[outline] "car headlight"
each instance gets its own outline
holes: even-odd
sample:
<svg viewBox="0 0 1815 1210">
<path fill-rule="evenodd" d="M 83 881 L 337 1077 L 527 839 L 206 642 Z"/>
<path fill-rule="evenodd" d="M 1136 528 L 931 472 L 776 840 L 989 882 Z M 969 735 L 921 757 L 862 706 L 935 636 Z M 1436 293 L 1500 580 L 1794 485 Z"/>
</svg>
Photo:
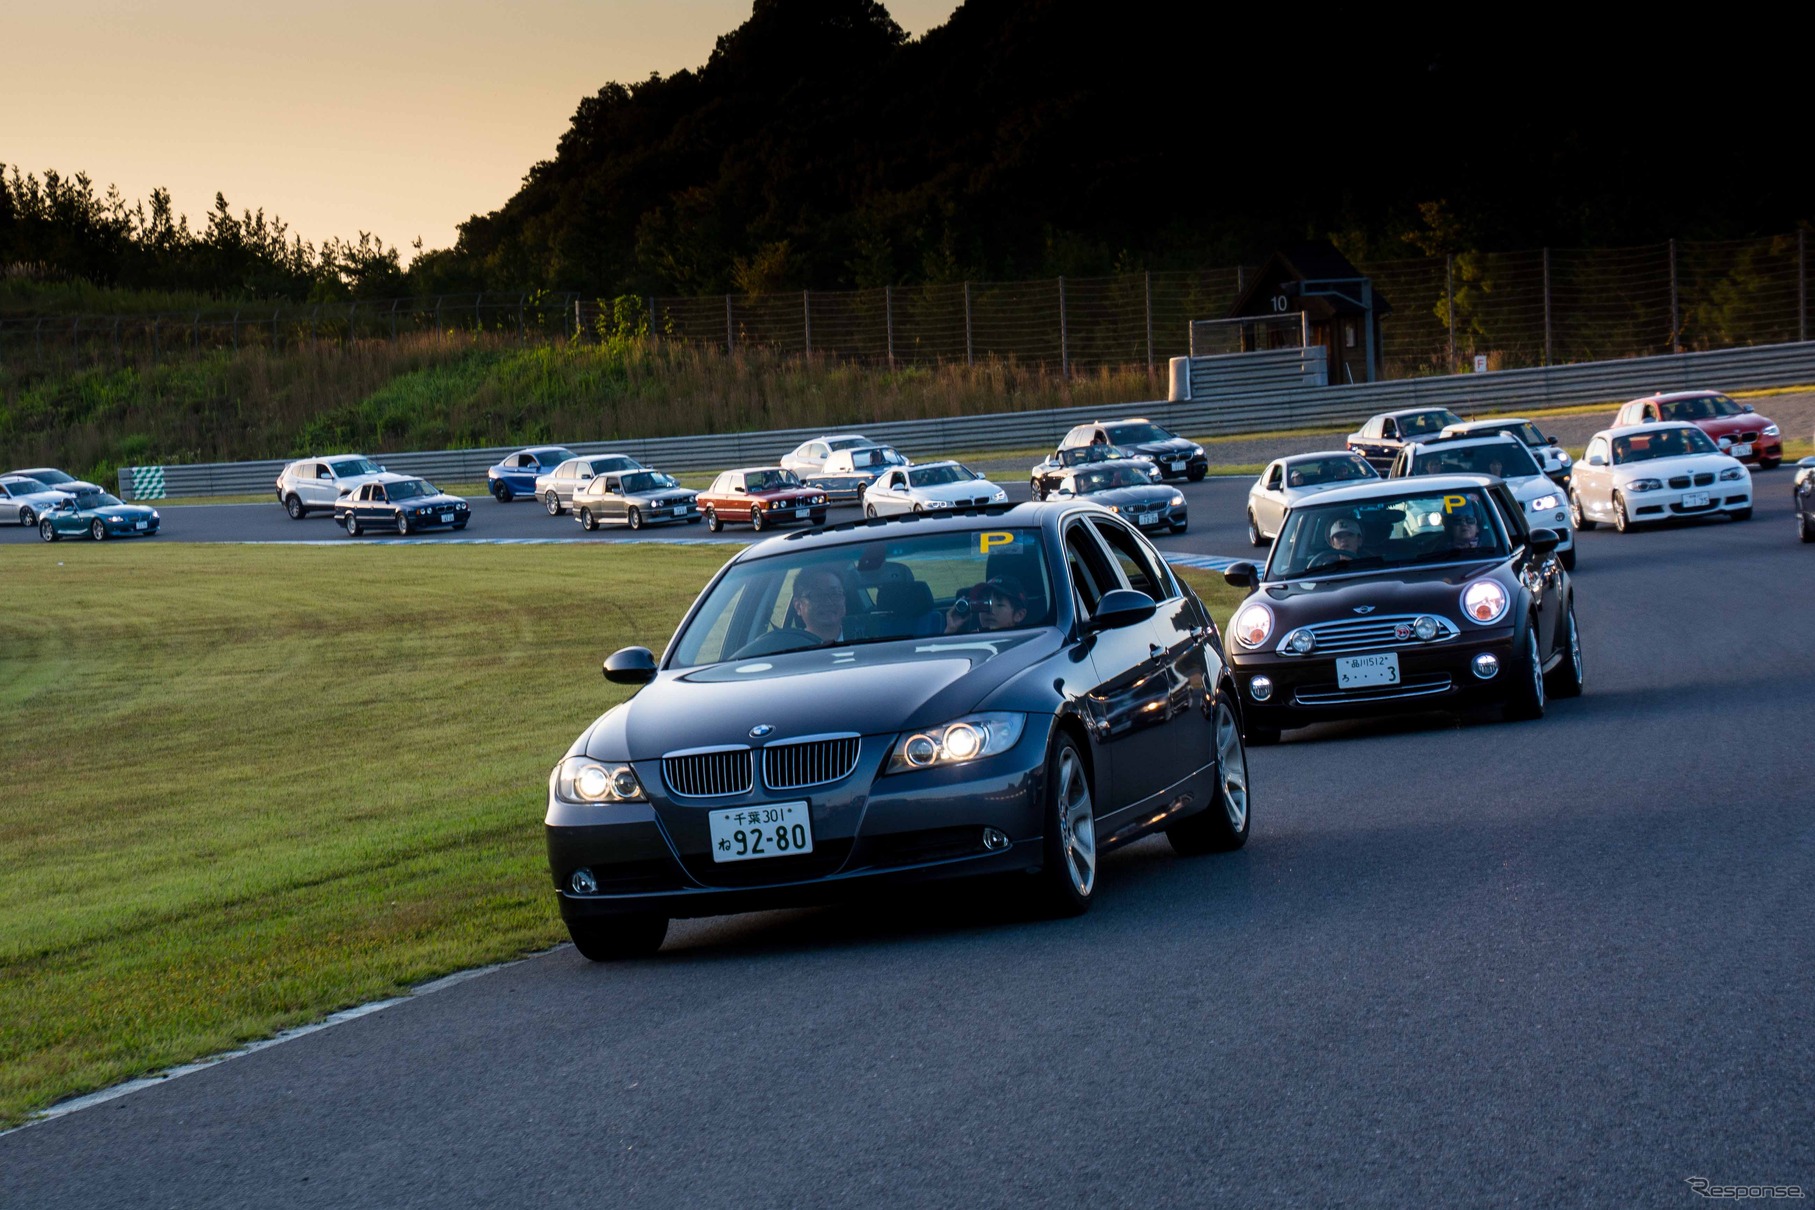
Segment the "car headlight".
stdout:
<svg viewBox="0 0 1815 1210">
<path fill-rule="evenodd" d="M 1110 511 L 1117 513 L 1121 512 L 1119 505 L 1111 504 L 1107 506 Z"/>
<path fill-rule="evenodd" d="M 566 801 L 582 803 L 623 802 L 645 802 L 647 798 L 636 774 L 628 764 L 598 761 L 586 756 L 571 756 L 562 760 L 556 767 L 551 777 L 551 786 L 556 796 Z"/>
<path fill-rule="evenodd" d="M 125 523 L 125 517 L 116 515 L 105 518 L 111 523 L 120 524 Z"/>
<path fill-rule="evenodd" d="M 1567 452 L 1559 451 L 1558 458 L 1559 465 L 1566 468 L 1572 464 L 1572 458 Z"/>
<path fill-rule="evenodd" d="M 826 497 L 822 495 L 811 498 L 809 503 L 815 505 L 821 505 L 826 503 Z"/>
<path fill-rule="evenodd" d="M 1131 460 L 1142 461 L 1152 463 L 1156 461 L 1155 456 L 1148 454 L 1134 454 Z"/>
<path fill-rule="evenodd" d="M 1190 450 L 1192 456 L 1202 456 L 1205 452 L 1204 448 L 1200 445 L 1193 443 Z"/>
<path fill-rule="evenodd" d="M 1467 586 L 1461 596 L 1463 614 L 1472 621 L 1484 625 L 1490 625 L 1500 620 L 1506 613 L 1510 605 L 1510 598 L 1504 588 L 1495 580 L 1477 580 Z"/>
<path fill-rule="evenodd" d="M 156 521 L 161 519 L 159 512 L 154 509 L 151 514 L 151 520 Z"/>
<path fill-rule="evenodd" d="M 1631 481 L 1626 486 L 1626 490 L 1640 493 L 1661 490 L 1663 485 L 1660 480 L 1653 478 L 1644 478 Z"/>
<path fill-rule="evenodd" d="M 940 500 L 932 500 L 927 502 L 926 507 L 933 509 L 946 509 L 952 507 L 951 502 Z"/>
<path fill-rule="evenodd" d="M 1274 624 L 1274 618 L 1271 610 L 1265 605 L 1257 602 L 1248 605 L 1239 610 L 1232 622 L 1236 640 L 1248 648 L 1260 648 L 1270 634 Z"/>
<path fill-rule="evenodd" d="M 1560 503 L 1559 497 L 1554 494 L 1546 494 L 1530 502 L 1530 510 L 1534 512 L 1543 512 L 1558 508 Z"/>
<path fill-rule="evenodd" d="M 1002 489 L 997 489 L 992 499 L 999 502 L 1006 500 L 1006 492 Z"/>
<path fill-rule="evenodd" d="M 1765 426 L 1762 430 L 1762 436 L 1769 437 L 1777 437 L 1781 435 L 1781 430 L 1779 425 L 1772 423 Z"/>
<path fill-rule="evenodd" d="M 885 772 L 894 773 L 966 762 L 1006 752 L 1015 745 L 1024 730 L 1024 714 L 1001 712 L 972 715 L 941 726 L 923 729 L 902 735 L 893 747 Z"/>
<path fill-rule="evenodd" d="M 1730 467 L 1719 472 L 1718 478 L 1723 481 L 1738 481 L 1745 477 L 1746 473 L 1743 467 Z"/>
</svg>

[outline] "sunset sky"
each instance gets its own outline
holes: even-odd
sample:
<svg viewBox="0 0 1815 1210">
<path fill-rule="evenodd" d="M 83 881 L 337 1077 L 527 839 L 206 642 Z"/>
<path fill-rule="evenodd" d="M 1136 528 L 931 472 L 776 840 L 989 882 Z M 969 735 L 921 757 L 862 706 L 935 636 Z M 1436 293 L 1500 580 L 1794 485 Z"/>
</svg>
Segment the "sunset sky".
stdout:
<svg viewBox="0 0 1815 1210">
<path fill-rule="evenodd" d="M 0 72 L 0 162 L 27 172 L 86 172 L 101 189 L 112 183 L 130 200 L 163 185 L 198 230 L 218 189 L 233 207 L 279 214 L 306 241 L 371 232 L 409 256 L 418 235 L 427 249 L 452 245 L 457 222 L 506 202 L 532 164 L 551 155 L 579 100 L 609 81 L 630 82 L 704 64 L 716 38 L 749 18 L 751 0 L 362 0 L 317 0 L 290 8 L 222 0 L 74 0 L 40 5 L 19 0 L 0 12 L 6 69 Z M 959 0 L 883 0 L 911 37 L 946 21 Z"/>
</svg>

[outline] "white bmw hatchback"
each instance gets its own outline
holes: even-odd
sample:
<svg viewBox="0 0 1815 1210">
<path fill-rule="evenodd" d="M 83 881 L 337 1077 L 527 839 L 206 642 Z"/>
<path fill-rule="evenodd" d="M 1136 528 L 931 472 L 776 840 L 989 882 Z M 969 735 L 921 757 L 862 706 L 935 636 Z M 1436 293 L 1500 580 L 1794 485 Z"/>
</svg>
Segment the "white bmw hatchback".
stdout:
<svg viewBox="0 0 1815 1210">
<path fill-rule="evenodd" d="M 1570 509 L 1576 528 L 1588 530 L 1601 523 L 1611 523 L 1622 533 L 1636 525 L 1682 517 L 1725 515 L 1739 522 L 1750 518 L 1753 507 L 1751 473 L 1736 459 L 1721 452 L 1712 439 L 1691 423 L 1668 422 L 1617 427 L 1594 434 L 1573 472 L 1569 496 Z"/>
</svg>

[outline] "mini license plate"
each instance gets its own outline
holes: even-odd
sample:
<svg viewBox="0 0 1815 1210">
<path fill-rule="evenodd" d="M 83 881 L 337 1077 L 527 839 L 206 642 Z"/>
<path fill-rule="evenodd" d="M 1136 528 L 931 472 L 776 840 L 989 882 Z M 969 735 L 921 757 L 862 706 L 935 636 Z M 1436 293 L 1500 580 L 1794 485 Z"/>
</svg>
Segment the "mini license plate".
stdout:
<svg viewBox="0 0 1815 1210">
<path fill-rule="evenodd" d="M 454 519 L 454 515 L 451 513 L 440 514 L 440 521 L 445 524 L 451 524 Z"/>
<path fill-rule="evenodd" d="M 1684 508 L 1706 507 L 1710 501 L 1710 494 L 1706 492 L 1690 492 L 1683 495 L 1681 502 Z"/>
<path fill-rule="evenodd" d="M 778 803 L 711 811 L 708 818 L 713 859 L 719 863 L 810 853 L 813 847 L 808 802 Z"/>
<path fill-rule="evenodd" d="M 137 521 L 134 526 L 135 530 L 144 530 L 148 529 L 148 522 L 142 521 Z"/>
<path fill-rule="evenodd" d="M 1726 452 L 1731 456 L 1736 457 L 1743 457 L 1750 456 L 1753 452 L 1754 446 L 1750 443 L 1738 443 L 1730 446 Z"/>
<path fill-rule="evenodd" d="M 1143 526 L 1148 526 L 1156 524 L 1158 520 L 1158 516 L 1157 512 L 1146 512 L 1138 515 L 1137 524 Z"/>
<path fill-rule="evenodd" d="M 1349 688 L 1398 684 L 1400 680 L 1397 652 L 1388 652 L 1368 655 L 1339 657 L 1336 661 L 1339 688 Z"/>
</svg>

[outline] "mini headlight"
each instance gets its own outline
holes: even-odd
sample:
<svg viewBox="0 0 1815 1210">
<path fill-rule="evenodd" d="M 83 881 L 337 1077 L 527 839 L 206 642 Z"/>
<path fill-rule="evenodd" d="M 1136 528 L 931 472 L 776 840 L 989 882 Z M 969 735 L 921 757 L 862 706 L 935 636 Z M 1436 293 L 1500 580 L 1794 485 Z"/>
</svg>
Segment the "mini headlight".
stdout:
<svg viewBox="0 0 1815 1210">
<path fill-rule="evenodd" d="M 1413 630 L 1415 637 L 1422 641 L 1430 641 L 1437 637 L 1439 630 L 1438 622 L 1433 618 L 1428 616 L 1420 616 L 1413 622 Z"/>
<path fill-rule="evenodd" d="M 1559 497 L 1554 494 L 1547 494 L 1531 501 L 1529 506 L 1531 511 L 1536 512 L 1548 511 L 1559 507 L 1560 503 Z"/>
<path fill-rule="evenodd" d="M 1660 490 L 1663 485 L 1660 480 L 1652 478 L 1644 478 L 1631 481 L 1627 486 L 1627 490 L 1634 492 L 1646 492 Z"/>
<path fill-rule="evenodd" d="M 1777 437 L 1781 435 L 1781 430 L 1779 425 L 1773 423 L 1765 426 L 1762 430 L 1762 436 L 1769 437 Z"/>
<path fill-rule="evenodd" d="M 1483 625 L 1492 624 L 1504 616 L 1510 606 L 1510 598 L 1502 586 L 1494 580 L 1477 580 L 1466 587 L 1461 597 L 1463 612 L 1470 620 Z"/>
<path fill-rule="evenodd" d="M 1737 481 L 1742 479 L 1746 473 L 1743 467 L 1732 467 L 1722 470 L 1719 474 L 1719 479 L 1723 481 Z"/>
<path fill-rule="evenodd" d="M 1234 618 L 1233 627 L 1237 641 L 1250 648 L 1258 648 L 1265 642 L 1273 627 L 1274 620 L 1271 610 L 1263 604 L 1257 602 L 1243 607 Z"/>
<path fill-rule="evenodd" d="M 1281 645 L 1282 650 L 1288 653 L 1301 655 L 1310 653 L 1315 647 L 1315 640 L 1310 631 L 1303 629 L 1297 629 L 1290 633 L 1285 639 Z"/>
<path fill-rule="evenodd" d="M 906 734 L 899 739 L 892 750 L 885 772 L 892 773 L 969 761 L 1006 752 L 1017 743 L 1025 727 L 1025 716 L 1017 713 L 993 712 L 974 715 L 940 726 Z"/>
<path fill-rule="evenodd" d="M 627 764 L 599 761 L 583 756 L 564 758 L 556 767 L 551 777 L 552 788 L 557 797 L 570 802 L 590 803 L 646 801 L 645 793 L 633 769 Z"/>
</svg>

